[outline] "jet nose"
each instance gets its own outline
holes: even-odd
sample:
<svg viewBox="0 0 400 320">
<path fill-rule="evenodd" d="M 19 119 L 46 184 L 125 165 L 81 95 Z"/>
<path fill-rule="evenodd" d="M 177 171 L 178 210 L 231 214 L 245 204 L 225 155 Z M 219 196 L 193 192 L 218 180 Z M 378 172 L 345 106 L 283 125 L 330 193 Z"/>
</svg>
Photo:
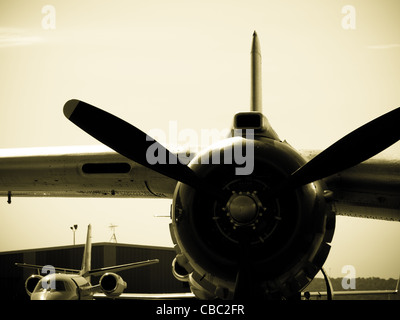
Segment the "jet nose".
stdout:
<svg viewBox="0 0 400 320">
<path fill-rule="evenodd" d="M 45 290 L 44 291 L 39 293 L 35 293 L 31 295 L 31 300 L 73 300 L 77 298 L 70 294 L 69 294 L 65 292 L 49 291 Z"/>
<path fill-rule="evenodd" d="M 31 295 L 31 300 L 48 300 L 48 292 L 46 291 L 41 291 L 43 292 L 33 293 Z"/>
</svg>

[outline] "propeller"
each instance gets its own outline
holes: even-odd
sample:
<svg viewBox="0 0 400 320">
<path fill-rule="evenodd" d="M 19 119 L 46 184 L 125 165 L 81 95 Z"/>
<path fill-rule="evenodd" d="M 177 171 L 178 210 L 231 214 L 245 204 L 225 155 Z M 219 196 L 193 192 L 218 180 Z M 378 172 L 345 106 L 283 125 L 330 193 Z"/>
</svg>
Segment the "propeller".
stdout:
<svg viewBox="0 0 400 320">
<path fill-rule="evenodd" d="M 376 155 L 396 142 L 400 139 L 400 108 L 397 108 L 371 121 L 355 130 L 333 144 L 290 175 L 278 188 L 278 192 L 289 189 L 298 187 L 329 176 L 354 166 Z"/>
<path fill-rule="evenodd" d="M 209 193 L 213 191 L 212 186 L 206 186 L 204 182 L 187 166 L 179 162 L 178 157 L 139 129 L 119 118 L 107 112 L 89 104 L 79 100 L 72 99 L 66 102 L 63 110 L 66 117 L 73 123 L 92 136 L 112 149 L 129 159 L 168 177 L 186 184 L 196 189 Z M 149 161 L 152 155 L 147 151 L 152 150 L 157 150 L 163 161 L 157 162 L 153 161 Z"/>
<path fill-rule="evenodd" d="M 201 191 L 218 198 L 222 198 L 220 191 L 213 186 L 206 183 L 201 179 L 187 166 L 180 163 L 178 157 L 139 129 L 111 114 L 85 102 L 73 99 L 66 102 L 64 109 L 65 116 L 76 125 L 95 138 L 127 158 L 168 177 L 181 182 Z M 350 133 L 326 149 L 294 172 L 276 188 L 272 191 L 270 196 L 276 196 L 283 191 L 296 188 L 339 172 L 356 165 L 372 157 L 398 141 L 400 137 L 400 108 L 397 108 L 373 120 Z M 249 244 L 242 239 L 238 254 L 238 269 L 235 286 L 234 298 L 240 298 L 254 288 L 249 262 L 248 251 Z M 166 159 L 160 163 L 149 162 L 148 148 L 153 148 Z"/>
</svg>

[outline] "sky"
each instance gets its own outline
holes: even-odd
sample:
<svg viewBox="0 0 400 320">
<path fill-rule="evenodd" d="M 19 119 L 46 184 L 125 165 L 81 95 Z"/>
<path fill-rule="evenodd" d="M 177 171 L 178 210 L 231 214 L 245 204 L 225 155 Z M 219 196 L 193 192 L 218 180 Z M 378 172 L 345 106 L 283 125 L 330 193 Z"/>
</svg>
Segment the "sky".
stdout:
<svg viewBox="0 0 400 320">
<path fill-rule="evenodd" d="M 267 1 L 110 1 L 0 0 L 0 149 L 32 147 L 94 145 L 98 142 L 65 119 L 62 109 L 65 102 L 75 97 L 104 109 L 133 124 L 145 132 L 155 129 L 167 132 L 173 123 L 179 130 L 190 129 L 201 135 L 201 130 L 222 130 L 230 127 L 236 112 L 249 110 L 250 96 L 250 50 L 253 31 L 257 31 L 261 45 L 263 68 L 263 110 L 277 133 L 296 148 L 322 150 L 359 126 L 400 105 L 400 2 L 395 0 Z M 109 225 L 114 223 L 118 243 L 124 243 L 172 246 L 168 226 L 171 219 L 154 215 L 169 215 L 171 200 L 125 199 L 92 199 L 14 198 L 10 206 L 4 198 L 0 203 L 0 251 L 5 251 L 72 244 L 73 236 L 70 226 L 77 224 L 76 243 L 84 243 L 87 224 L 92 223 L 93 242 L 108 242 L 112 235 Z M 400 272 L 400 256 L 398 252 L 400 223 L 342 217 L 338 217 L 330 256 L 324 266 L 332 277 L 344 276 L 343 267 L 351 264 L 359 277 L 397 278 Z M 399 143 L 385 151 L 389 156 L 400 157 Z"/>
</svg>

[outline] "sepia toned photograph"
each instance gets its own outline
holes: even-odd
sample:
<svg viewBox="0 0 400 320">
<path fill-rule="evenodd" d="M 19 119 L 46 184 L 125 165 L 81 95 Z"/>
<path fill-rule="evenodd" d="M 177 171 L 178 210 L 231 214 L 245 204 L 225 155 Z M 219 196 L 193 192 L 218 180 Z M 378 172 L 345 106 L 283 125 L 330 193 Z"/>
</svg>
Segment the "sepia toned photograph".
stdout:
<svg viewBox="0 0 400 320">
<path fill-rule="evenodd" d="M 133 300 L 136 307 L 144 302 L 149 316 L 175 315 L 179 317 L 225 315 L 246 317 L 263 307 L 250 302 L 325 300 L 400 300 L 399 286 L 400 272 L 400 79 L 400 2 L 396 0 L 206 1 L 126 1 L 0 0 L 0 279 L 2 299 L 18 302 L 33 300 Z"/>
</svg>

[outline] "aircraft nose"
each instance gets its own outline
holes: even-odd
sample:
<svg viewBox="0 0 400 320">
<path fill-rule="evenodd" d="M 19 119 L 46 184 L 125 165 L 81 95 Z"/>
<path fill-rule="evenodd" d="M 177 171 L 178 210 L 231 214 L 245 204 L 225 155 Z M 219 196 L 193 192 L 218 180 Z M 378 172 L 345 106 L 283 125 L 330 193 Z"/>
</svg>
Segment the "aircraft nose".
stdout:
<svg viewBox="0 0 400 320">
<path fill-rule="evenodd" d="M 32 293 L 31 298 L 31 300 L 48 300 L 48 292 L 46 291 L 42 291 L 44 292 L 36 293 Z"/>
</svg>

